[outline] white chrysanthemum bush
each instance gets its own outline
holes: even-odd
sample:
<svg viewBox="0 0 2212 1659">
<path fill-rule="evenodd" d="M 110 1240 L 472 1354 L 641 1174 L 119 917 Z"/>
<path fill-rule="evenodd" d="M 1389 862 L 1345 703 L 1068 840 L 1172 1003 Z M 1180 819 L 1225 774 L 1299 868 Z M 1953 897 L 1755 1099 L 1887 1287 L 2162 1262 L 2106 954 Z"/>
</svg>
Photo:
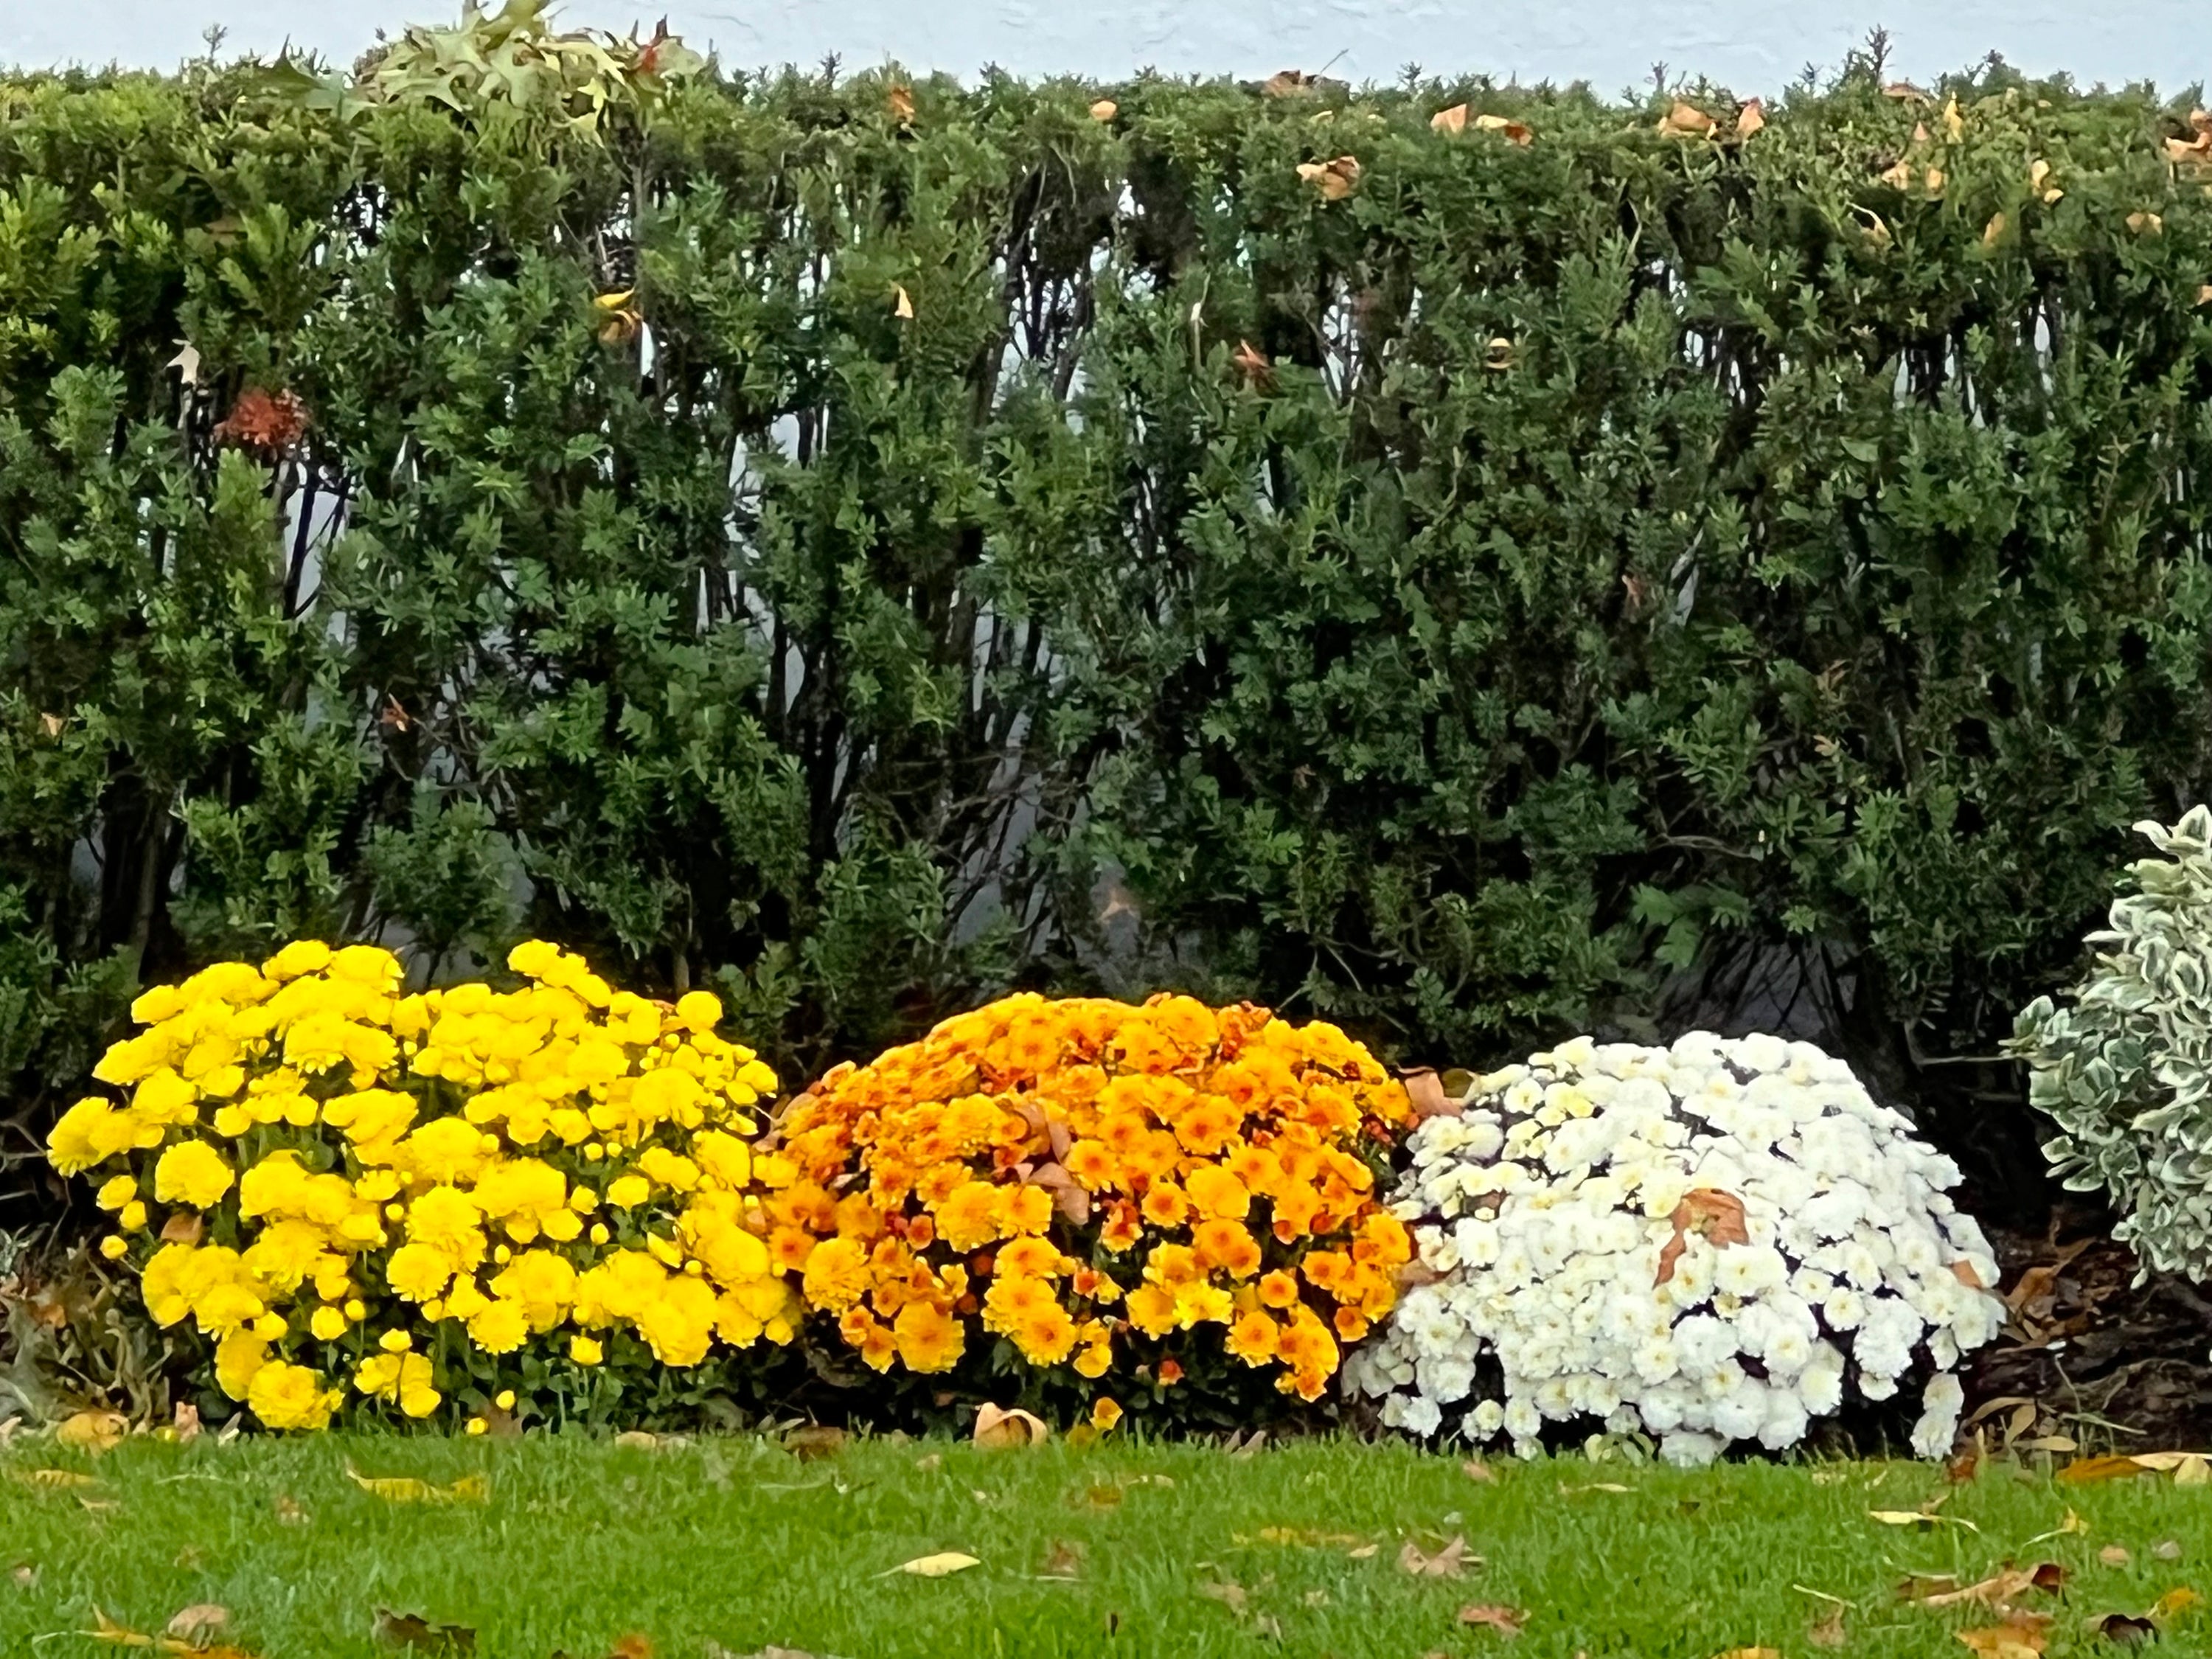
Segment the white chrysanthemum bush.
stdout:
<svg viewBox="0 0 2212 1659">
<path fill-rule="evenodd" d="M 1505 1434 L 1525 1454 L 1569 1431 L 1655 1441 L 1669 1462 L 1700 1464 L 1740 1442 L 1781 1451 L 1854 1399 L 1881 1402 L 1920 1389 L 1914 1449 L 1936 1456 L 1952 1444 L 1963 1399 L 1957 1360 L 1998 1331 L 1997 1270 L 1979 1227 L 1946 1195 L 1960 1177 L 1955 1164 L 1915 1137 L 1903 1116 L 1875 1103 L 1845 1064 L 1808 1043 L 1692 1033 L 1665 1048 L 1576 1041 L 1472 1083 L 1462 1100 L 1416 1130 L 1395 1203 L 1418 1247 L 1413 1279 L 1387 1324 L 1346 1365 L 1347 1385 L 1381 1401 L 1385 1423 L 1425 1437 L 1454 1430 L 1479 1443 Z"/>
</svg>

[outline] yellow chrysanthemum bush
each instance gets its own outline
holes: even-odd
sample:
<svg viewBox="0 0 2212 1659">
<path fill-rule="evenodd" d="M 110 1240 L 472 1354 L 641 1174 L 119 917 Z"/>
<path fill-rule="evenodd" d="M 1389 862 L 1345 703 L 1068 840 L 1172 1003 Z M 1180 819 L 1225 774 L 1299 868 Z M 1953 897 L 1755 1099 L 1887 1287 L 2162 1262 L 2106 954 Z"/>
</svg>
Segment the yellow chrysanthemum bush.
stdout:
<svg viewBox="0 0 2212 1659">
<path fill-rule="evenodd" d="M 213 1389 L 273 1429 L 320 1429 L 338 1416 L 640 1421 L 732 1391 L 728 1360 L 760 1342 L 790 1343 L 802 1314 L 793 1280 L 772 1263 L 750 1142 L 777 1080 L 750 1050 L 720 1038 L 718 999 L 694 991 L 672 1005 L 614 990 L 579 957 L 538 941 L 516 947 L 508 962 L 522 985 L 503 993 L 479 981 L 404 994 L 401 965 L 388 951 L 299 942 L 259 965 L 227 962 L 139 997 L 131 1013 L 145 1029 L 110 1048 L 94 1073 L 118 1096 L 82 1099 L 55 1127 L 49 1157 L 62 1173 L 88 1175 L 115 1224 L 102 1252 L 137 1266 L 148 1314 L 196 1346 Z"/>
<path fill-rule="evenodd" d="M 1166 1400 L 1163 1391 L 1189 1376 L 1189 1395 L 1256 1403 L 1242 1380 L 1261 1377 L 1304 1402 L 1318 1399 L 1337 1369 L 1342 1348 L 1392 1307 L 1410 1242 L 1401 1223 L 1377 1201 L 1376 1178 L 1413 1115 L 1404 1090 L 1364 1048 L 1328 1024 L 1293 1025 L 1250 1005 L 1216 1010 L 1184 996 L 1157 996 L 1144 1005 L 1019 994 L 952 1019 L 865 1066 L 840 1066 L 789 1105 L 756 1161 L 775 1263 L 800 1272 L 804 1297 L 868 1367 L 932 1376 L 963 1370 L 981 1392 L 1018 1371 L 1039 1398 Z"/>
</svg>

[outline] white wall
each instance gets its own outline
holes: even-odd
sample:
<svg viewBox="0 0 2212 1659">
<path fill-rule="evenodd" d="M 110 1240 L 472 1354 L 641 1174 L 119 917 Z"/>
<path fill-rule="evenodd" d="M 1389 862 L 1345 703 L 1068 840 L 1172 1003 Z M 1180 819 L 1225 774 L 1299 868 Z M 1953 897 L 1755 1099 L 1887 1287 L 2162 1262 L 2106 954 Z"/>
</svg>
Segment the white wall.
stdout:
<svg viewBox="0 0 2212 1659">
<path fill-rule="evenodd" d="M 572 22 L 624 27 L 667 9 L 673 27 L 695 44 L 713 44 L 729 64 L 813 63 L 830 52 L 864 66 L 893 57 L 910 67 L 969 75 L 988 62 L 1024 74 L 1074 70 L 1109 78 L 1149 64 L 1165 71 L 1264 75 L 1282 67 L 1322 68 L 1351 81 L 1393 79 L 1408 60 L 1436 73 L 1480 70 L 1525 81 L 1585 79 L 1606 93 L 1645 81 L 1655 61 L 1713 77 L 1743 93 L 1775 91 L 1810 62 L 1829 68 L 1878 21 L 1891 27 L 1899 71 L 1919 77 L 1971 64 L 1994 49 L 2029 72 L 2070 71 L 2081 84 L 2148 80 L 2177 93 L 2212 73 L 2212 33 L 2200 0 L 1846 0 L 1838 5 L 1784 0 L 573 0 L 560 15 Z M 0 63 L 40 65 L 70 60 L 167 67 L 196 51 L 208 21 L 227 24 L 231 49 L 271 52 L 288 38 L 346 63 L 372 41 L 374 29 L 457 15 L 459 0 L 0 0 Z"/>
</svg>

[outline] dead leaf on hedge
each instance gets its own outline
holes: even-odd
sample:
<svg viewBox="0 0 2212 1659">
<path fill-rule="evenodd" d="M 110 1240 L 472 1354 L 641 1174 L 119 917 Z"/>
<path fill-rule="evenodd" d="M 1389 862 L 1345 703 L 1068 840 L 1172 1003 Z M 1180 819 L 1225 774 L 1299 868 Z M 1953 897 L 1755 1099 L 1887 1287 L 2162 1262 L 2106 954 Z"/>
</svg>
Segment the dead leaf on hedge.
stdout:
<svg viewBox="0 0 2212 1659">
<path fill-rule="evenodd" d="M 1035 1414 L 1019 1408 L 1006 1409 L 988 1402 L 979 1408 L 973 1432 L 974 1444 L 986 1449 L 1019 1449 L 1043 1445 L 1050 1437 L 1050 1429 Z"/>
<path fill-rule="evenodd" d="M 1090 117 L 1096 122 L 1109 123 L 1114 120 L 1118 114 L 1118 106 L 1113 100 L 1103 98 L 1093 102 L 1089 107 Z"/>
<path fill-rule="evenodd" d="M 1458 1610 L 1457 1621 L 1462 1626 L 1491 1629 L 1507 1639 L 1518 1639 L 1528 1616 L 1524 1610 L 1502 1605 L 1482 1604 L 1464 1606 Z"/>
<path fill-rule="evenodd" d="M 1464 131 L 1470 115 L 1468 106 L 1463 102 L 1437 112 L 1431 117 L 1430 125 L 1432 131 L 1449 134 L 1455 134 Z"/>
<path fill-rule="evenodd" d="M 373 1612 L 372 1639 L 380 1645 L 424 1654 L 454 1656 L 475 1654 L 476 1631 L 465 1626 L 434 1623 L 420 1615 L 399 1613 L 380 1606 Z"/>
<path fill-rule="evenodd" d="M 894 316 L 901 319 L 912 319 L 915 314 L 915 307 L 908 291 L 902 285 L 894 285 L 893 309 Z"/>
<path fill-rule="evenodd" d="M 1037 1575 L 1040 1579 L 1059 1582 L 1074 1582 L 1081 1576 L 1082 1557 L 1081 1547 L 1064 1541 L 1056 1541 L 1048 1553 Z"/>
<path fill-rule="evenodd" d="M 2105 1455 L 2076 1459 L 2058 1472 L 2057 1480 L 2066 1484 L 2087 1484 L 2133 1477 L 2143 1474 L 2170 1474 L 2179 1486 L 2212 1485 L 2212 1454 L 2202 1451 L 2173 1451 L 2121 1455 Z"/>
<path fill-rule="evenodd" d="M 911 1559 L 887 1571 L 882 1577 L 899 1573 L 926 1578 L 939 1578 L 948 1577 L 981 1565 L 979 1559 L 959 1552 L 942 1552 Z"/>
<path fill-rule="evenodd" d="M 1460 1109 L 1459 1103 L 1452 1100 L 1444 1089 L 1439 1074 L 1430 1067 L 1413 1067 L 1401 1073 L 1401 1081 L 1417 1119 L 1424 1121 L 1433 1116 L 1455 1115 Z"/>
<path fill-rule="evenodd" d="M 1334 202 L 1346 199 L 1357 186 L 1363 168 L 1355 157 L 1346 154 L 1326 161 L 1298 164 L 1297 172 L 1299 178 L 1317 186 L 1324 200 Z"/>
<path fill-rule="evenodd" d="M 1657 130 L 1661 136 L 1680 138 L 1700 138 L 1711 136 L 1717 125 L 1712 118 L 1689 103 L 1677 100 L 1658 122 Z"/>
<path fill-rule="evenodd" d="M 204 1219 L 198 1212 L 180 1211 L 170 1216 L 164 1224 L 159 1236 L 162 1243 L 193 1246 L 198 1243 L 204 1231 Z"/>
<path fill-rule="evenodd" d="M 1410 1539 L 1403 1544 L 1397 1560 L 1401 1570 L 1414 1576 L 1448 1578 L 1460 1577 L 1468 1565 L 1480 1565 L 1480 1557 L 1469 1557 L 1463 1537 L 1456 1535 L 1434 1553 L 1425 1552 Z"/>
<path fill-rule="evenodd" d="M 1883 88 L 1883 95 L 1894 100 L 1923 104 L 1933 101 L 1928 93 L 1908 82 L 1898 82 L 1887 84 Z"/>
<path fill-rule="evenodd" d="M 1314 96 L 1316 84 L 1316 76 L 1297 70 L 1285 70 L 1278 72 L 1261 83 L 1260 89 L 1262 96 L 1272 97 Z"/>
<path fill-rule="evenodd" d="M 1951 143 L 1958 143 L 1963 137 L 1964 119 L 1954 94 L 1948 100 L 1942 115 L 1947 138 Z"/>
<path fill-rule="evenodd" d="M 1496 132 L 1517 147 L 1527 147 L 1533 143 L 1533 130 L 1524 123 L 1502 116 L 1486 113 L 1476 117 L 1473 124 L 1480 131 Z"/>
<path fill-rule="evenodd" d="M 1670 1218 L 1674 1232 L 1660 1253 L 1655 1285 L 1669 1282 L 1691 1233 L 1702 1237 L 1717 1247 L 1749 1243 L 1743 1201 L 1731 1194 L 1711 1188 L 1692 1188 L 1675 1206 Z"/>
<path fill-rule="evenodd" d="M 1985 250 L 1994 249 L 2002 240 L 2008 222 L 2007 215 L 2001 211 L 1993 215 L 1986 223 L 1980 240 L 1982 247 Z"/>
<path fill-rule="evenodd" d="M 2163 222 L 2161 215 L 2147 210 L 2140 210 L 2128 215 L 2125 222 L 2130 232 L 2139 234 L 2162 234 Z"/>
<path fill-rule="evenodd" d="M 1747 100 L 1739 109 L 1735 124 L 1736 133 L 1740 138 L 1747 138 L 1763 129 L 1766 124 L 1761 100 L 1754 98 Z"/>
<path fill-rule="evenodd" d="M 122 1413 L 111 1410 L 97 1409 L 78 1412 L 60 1424 L 54 1433 L 57 1442 L 63 1445 L 99 1455 L 118 1445 L 127 1431 L 128 1422 Z"/>
<path fill-rule="evenodd" d="M 887 90 L 885 96 L 886 109 L 896 122 L 903 126 L 911 125 L 915 118 L 915 106 L 911 88 L 903 85 L 895 84 Z"/>
</svg>

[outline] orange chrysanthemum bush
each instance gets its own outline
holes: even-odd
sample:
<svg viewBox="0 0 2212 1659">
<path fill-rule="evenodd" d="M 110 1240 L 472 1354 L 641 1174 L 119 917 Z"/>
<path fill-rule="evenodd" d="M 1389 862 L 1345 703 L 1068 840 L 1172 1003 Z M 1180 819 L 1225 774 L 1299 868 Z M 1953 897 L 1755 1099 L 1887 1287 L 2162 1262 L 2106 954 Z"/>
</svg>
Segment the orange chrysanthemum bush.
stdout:
<svg viewBox="0 0 2212 1659">
<path fill-rule="evenodd" d="M 793 1282 L 770 1264 L 750 1144 L 776 1079 L 750 1050 L 719 1036 L 720 1001 L 700 991 L 668 1004 L 614 990 L 576 957 L 536 941 L 513 951 L 514 991 L 473 982 L 405 995 L 398 961 L 382 949 L 300 942 L 259 965 L 227 962 L 139 998 L 132 1014 L 146 1029 L 111 1048 L 94 1073 L 116 1094 L 83 1099 L 56 1125 L 48 1154 L 63 1174 L 90 1176 L 115 1224 L 103 1252 L 137 1267 L 151 1319 L 177 1334 L 210 1410 L 239 1401 L 264 1426 L 313 1430 L 339 1416 L 574 1421 L 631 1424 L 695 1413 L 763 1388 L 763 1364 L 744 1350 L 790 1342 L 803 1316 Z"/>
<path fill-rule="evenodd" d="M 1305 1402 L 1324 1393 L 1342 1352 L 1392 1307 L 1410 1244 L 1403 1226 L 1376 1200 L 1376 1176 L 1413 1116 L 1404 1090 L 1364 1048 L 1327 1023 L 1296 1026 L 1249 1005 L 1215 1010 L 1185 996 L 1156 996 L 1144 1006 L 1019 994 L 957 1018 L 865 1066 L 840 1066 L 790 1105 L 757 1163 L 776 1264 L 801 1271 L 803 1295 L 869 1367 L 931 1375 L 963 1370 L 982 1389 L 1010 1370 L 1073 1398 L 1160 1391 L 1189 1375 L 1200 1395 L 1251 1398 L 1239 1379 L 1261 1376 Z"/>
</svg>

